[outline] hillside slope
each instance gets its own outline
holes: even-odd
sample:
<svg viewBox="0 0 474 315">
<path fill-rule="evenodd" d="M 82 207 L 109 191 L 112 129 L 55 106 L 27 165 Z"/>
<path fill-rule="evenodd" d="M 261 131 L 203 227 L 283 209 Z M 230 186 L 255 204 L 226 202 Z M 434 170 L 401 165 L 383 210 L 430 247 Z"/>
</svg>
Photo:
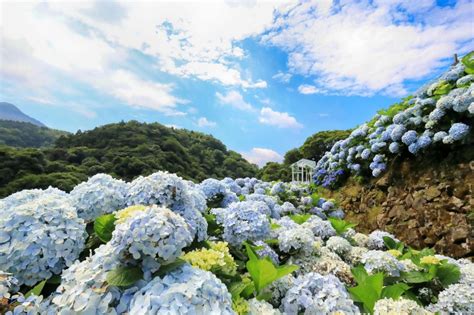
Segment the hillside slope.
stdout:
<svg viewBox="0 0 474 315">
<path fill-rule="evenodd" d="M 33 188 L 45 188 L 51 185 L 68 191 L 78 183 L 97 173 L 107 173 L 122 179 L 131 180 L 140 175 L 146 176 L 159 170 L 164 170 L 175 173 L 187 179 L 199 181 L 209 177 L 221 178 L 228 177 L 250 177 L 256 175 L 257 167 L 247 161 L 239 154 L 226 148 L 224 144 L 210 135 L 182 129 L 169 128 L 157 123 L 149 124 L 132 121 L 102 126 L 89 131 L 60 137 L 53 148 L 35 149 L 31 148 L 25 149 L 14 148 L 6 146 L 0 147 L 0 197 L 22 189 Z"/>
<path fill-rule="evenodd" d="M 332 196 L 339 200 L 342 206 L 348 210 L 348 218 L 359 225 L 359 229 L 366 231 L 378 228 L 390 231 L 409 245 L 418 248 L 433 246 L 439 251 L 457 257 L 474 257 L 474 203 L 472 197 L 472 185 L 474 181 L 474 53 L 470 53 L 438 78 L 401 102 L 381 111 L 370 121 L 356 128 L 349 137 L 335 143 L 318 163 L 314 178 L 316 184 L 332 190 Z"/>
<path fill-rule="evenodd" d="M 39 121 L 25 114 L 13 104 L 5 102 L 0 102 L 0 120 L 6 120 L 23 122 L 27 122 L 37 126 L 44 127 L 45 127 L 45 125 Z"/>
<path fill-rule="evenodd" d="M 37 147 L 35 148 L 52 146 L 60 136 L 69 134 L 67 132 L 38 126 L 31 123 L 6 120 L 0 120 L 0 144 L 16 147 Z"/>
</svg>

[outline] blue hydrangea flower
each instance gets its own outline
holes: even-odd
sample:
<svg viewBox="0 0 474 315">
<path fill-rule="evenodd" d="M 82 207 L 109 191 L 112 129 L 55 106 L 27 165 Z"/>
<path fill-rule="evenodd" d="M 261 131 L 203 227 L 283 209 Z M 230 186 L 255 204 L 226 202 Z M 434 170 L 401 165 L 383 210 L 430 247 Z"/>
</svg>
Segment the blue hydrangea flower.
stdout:
<svg viewBox="0 0 474 315">
<path fill-rule="evenodd" d="M 402 135 L 401 141 L 408 146 L 413 143 L 417 141 L 417 135 L 416 131 L 412 130 L 410 130 L 406 132 Z"/>
<path fill-rule="evenodd" d="M 391 137 L 392 141 L 399 141 L 402 137 L 405 132 L 406 132 L 406 128 L 404 125 L 400 124 L 395 124 L 393 129 L 391 133 Z"/>
<path fill-rule="evenodd" d="M 174 174 L 161 171 L 146 177 L 139 177 L 130 183 L 127 198 L 127 205 L 157 205 L 168 208 L 173 211 L 181 215 L 189 225 L 193 235 L 197 236 L 198 240 L 204 240 L 207 236 L 207 223 L 205 219 L 202 215 L 206 208 L 206 204 L 204 196 L 200 189 L 192 186 L 182 179 Z"/>
<path fill-rule="evenodd" d="M 438 131 L 440 132 L 436 132 L 433 137 L 433 141 L 435 142 L 439 142 L 443 140 L 446 136 L 448 136 L 447 132 L 443 131 Z"/>
<path fill-rule="evenodd" d="M 136 261 L 144 261 L 145 264 L 157 259 L 164 262 L 172 262 L 182 254 L 182 249 L 191 244 L 193 237 L 188 224 L 181 216 L 167 209 L 153 205 L 142 211 L 135 213 L 123 223 L 117 224 L 113 233 L 110 243 L 113 248 L 114 255 L 120 259 L 131 257 Z M 156 271 L 159 267 L 159 263 L 150 268 L 154 268 L 150 272 Z"/>
<path fill-rule="evenodd" d="M 223 239 L 229 243 L 236 246 L 240 246 L 242 242 L 248 240 L 255 241 L 267 239 L 270 233 L 270 223 L 268 219 L 268 211 L 266 214 L 264 209 L 268 209 L 264 203 L 256 201 L 244 201 L 246 202 L 232 203 L 228 208 L 220 209 L 213 209 L 212 211 L 216 216 L 216 221 L 224 227 Z"/>
<path fill-rule="evenodd" d="M 125 201 L 125 197 L 127 193 L 128 186 L 124 181 L 115 179 L 106 174 L 97 174 L 92 177 L 86 182 L 81 183 L 72 190 L 70 194 L 73 205 L 77 210 L 78 216 L 86 221 L 91 221 L 101 215 L 109 213 L 124 208 L 126 203 Z"/>
<path fill-rule="evenodd" d="M 389 151 L 394 154 L 398 153 L 399 151 L 399 143 L 395 142 L 392 142 L 389 146 Z"/>
<path fill-rule="evenodd" d="M 275 265 L 279 265 L 279 258 L 277 253 L 266 243 L 262 241 L 257 241 L 256 240 L 255 245 L 260 248 L 256 250 L 257 253 L 259 257 L 263 258 L 264 257 L 268 257 Z"/>
<path fill-rule="evenodd" d="M 231 296 L 226 287 L 213 273 L 196 268 L 186 264 L 174 271 L 173 271 L 162 278 L 156 277 L 144 287 L 134 294 L 130 304 L 129 314 L 134 315 L 145 314 L 234 314 Z"/>
<path fill-rule="evenodd" d="M 331 224 L 330 221 L 324 220 L 317 216 L 311 216 L 307 221 L 302 224 L 302 227 L 310 229 L 313 232 L 314 236 L 319 237 L 323 239 L 327 239 L 332 236 L 336 235 L 336 231 L 335 230 Z"/>
<path fill-rule="evenodd" d="M 470 314 L 474 313 L 474 303 L 471 302 L 474 301 L 474 284 L 453 284 L 444 290 L 439 294 L 437 303 L 429 306 L 428 309 L 433 312 L 439 312 L 443 314 Z"/>
<path fill-rule="evenodd" d="M 368 159 L 371 153 L 370 149 L 364 149 L 361 154 L 361 158 L 365 160 Z"/>
<path fill-rule="evenodd" d="M 11 273 L 18 279 L 19 284 L 33 285 L 37 282 L 49 278 L 54 274 L 58 274 L 66 267 L 71 265 L 78 257 L 84 247 L 86 235 L 84 220 L 78 217 L 75 209 L 71 204 L 70 200 L 66 194 L 57 190 L 33 190 L 18 193 L 4 199 L 4 204 L 0 211 L 0 270 Z"/>
<path fill-rule="evenodd" d="M 448 134 L 456 141 L 460 140 L 462 139 L 469 134 L 470 127 L 467 125 L 463 123 L 454 123 L 450 128 Z"/>
<path fill-rule="evenodd" d="M 323 276 L 312 272 L 298 277 L 295 281 L 294 285 L 288 291 L 282 302 L 282 309 L 284 313 L 289 315 L 306 314 L 331 314 L 339 312 L 343 313 L 352 314 L 360 313 L 357 307 L 353 302 L 343 284 L 338 278 L 333 275 L 327 275 Z"/>
</svg>

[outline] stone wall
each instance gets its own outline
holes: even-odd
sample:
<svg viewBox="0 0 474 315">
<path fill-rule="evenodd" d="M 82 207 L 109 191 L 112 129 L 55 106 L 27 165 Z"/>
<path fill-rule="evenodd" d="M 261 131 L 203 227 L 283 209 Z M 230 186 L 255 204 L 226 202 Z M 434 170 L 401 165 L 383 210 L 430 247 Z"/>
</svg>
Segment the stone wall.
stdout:
<svg viewBox="0 0 474 315">
<path fill-rule="evenodd" d="M 438 152 L 434 154 L 427 154 L 419 158 L 400 157 L 394 160 L 387 173 L 381 177 L 364 184 L 357 183 L 355 179 L 350 179 L 347 184 L 335 192 L 326 192 L 339 201 L 341 206 L 346 212 L 346 219 L 359 224 L 356 229 L 365 232 L 369 232 L 375 229 L 382 229 L 395 234 L 398 238 L 414 248 L 433 247 L 441 253 L 456 257 L 474 258 L 474 202 L 472 196 L 474 181 L 474 150 L 472 145 L 462 147 L 450 152 Z"/>
</svg>

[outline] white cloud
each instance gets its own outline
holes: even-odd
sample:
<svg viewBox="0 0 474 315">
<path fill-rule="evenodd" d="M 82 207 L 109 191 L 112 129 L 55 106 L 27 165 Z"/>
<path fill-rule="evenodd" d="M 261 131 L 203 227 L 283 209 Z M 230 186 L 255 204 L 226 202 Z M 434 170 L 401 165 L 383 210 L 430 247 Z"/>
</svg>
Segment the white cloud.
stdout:
<svg viewBox="0 0 474 315">
<path fill-rule="evenodd" d="M 251 151 L 242 153 L 242 156 L 250 162 L 256 164 L 260 167 L 264 166 L 266 163 L 271 161 L 274 162 L 282 162 L 283 160 L 283 156 L 273 150 L 264 148 L 253 148 Z"/>
<path fill-rule="evenodd" d="M 182 127 L 178 125 L 172 124 L 165 124 L 166 127 L 171 128 L 178 129 L 182 129 Z"/>
<path fill-rule="evenodd" d="M 292 77 L 292 74 L 288 73 L 286 73 L 279 71 L 278 73 L 272 76 L 272 78 L 281 82 L 285 83 L 289 83 Z"/>
<path fill-rule="evenodd" d="M 229 105 L 240 110 L 248 111 L 252 111 L 256 110 L 252 107 L 253 106 L 244 100 L 242 95 L 238 92 L 233 90 L 234 91 L 230 91 L 226 94 L 222 94 L 218 92 L 216 92 L 216 96 L 219 101 L 223 104 Z"/>
<path fill-rule="evenodd" d="M 459 0 L 455 6 L 436 7 L 436 1 L 404 1 L 398 0 L 327 1 L 313 0 L 288 7 L 279 13 L 274 24 L 274 29 L 265 35 L 262 41 L 277 46 L 288 52 L 288 66 L 291 72 L 311 77 L 315 80 L 316 88 L 327 90 L 331 93 L 369 95 L 377 92 L 405 94 L 404 81 L 421 79 L 452 62 L 451 58 L 453 54 L 467 52 L 472 46 L 473 13 L 472 0 Z"/>
<path fill-rule="evenodd" d="M 152 109 L 168 115 L 184 115 L 176 107 L 187 102 L 174 96 L 172 85 L 159 83 L 145 80 L 128 70 L 117 70 L 115 64 L 124 63 L 127 55 L 124 49 L 103 40 L 102 36 L 95 32 L 81 32 L 72 27 L 74 21 L 69 20 L 65 17 L 57 14 L 43 6 L 25 2 L 9 2 L 2 5 L 3 13 L 0 22 L 1 43 L 0 48 L 0 73 L 3 81 L 11 83 L 28 93 L 35 95 L 50 94 L 45 91 L 69 89 L 71 85 L 63 85 L 64 81 L 85 83 L 103 93 L 111 95 L 129 106 Z M 93 116 L 92 112 L 81 108 L 81 113 L 89 117 Z M 67 91 L 72 94 L 78 91 Z"/>
<path fill-rule="evenodd" d="M 298 87 L 298 92 L 302 94 L 307 94 L 305 95 L 311 94 L 322 93 L 322 91 L 314 86 L 313 85 L 303 84 Z"/>
<path fill-rule="evenodd" d="M 200 117 L 197 121 L 197 125 L 200 127 L 204 128 L 207 127 L 211 128 L 216 126 L 217 125 L 216 122 L 210 121 L 205 117 Z"/>
<path fill-rule="evenodd" d="M 90 14 L 90 9 L 95 6 L 90 2 L 82 2 L 50 4 L 53 9 L 86 25 L 93 28 L 109 41 L 124 48 L 137 50 L 155 59 L 159 70 L 183 77 L 193 77 L 203 80 L 215 81 L 222 85 L 237 86 L 244 88 L 266 88 L 266 82 L 259 80 L 253 80 L 249 75 L 243 76 L 237 62 L 247 54 L 236 42 L 259 34 L 273 23 L 273 11 L 277 6 L 271 2 L 233 3 L 224 1 L 196 2 L 183 3 L 179 1 L 173 2 L 147 1 L 138 3 L 127 1 L 123 1 L 117 4 L 125 14 L 121 14 L 115 23 Z"/>
<path fill-rule="evenodd" d="M 285 112 L 281 112 L 275 111 L 268 107 L 263 107 L 260 112 L 259 119 L 259 123 L 275 126 L 279 128 L 301 128 L 303 127 L 296 119 Z"/>
</svg>

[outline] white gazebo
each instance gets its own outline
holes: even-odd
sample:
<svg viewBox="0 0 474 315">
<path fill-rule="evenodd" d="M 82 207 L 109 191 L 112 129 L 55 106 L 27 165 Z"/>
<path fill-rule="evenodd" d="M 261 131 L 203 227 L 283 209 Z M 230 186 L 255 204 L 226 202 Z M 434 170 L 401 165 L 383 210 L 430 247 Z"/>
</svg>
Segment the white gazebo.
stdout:
<svg viewBox="0 0 474 315">
<path fill-rule="evenodd" d="M 308 183 L 312 181 L 312 176 L 316 167 L 316 162 L 311 160 L 306 159 L 302 159 L 290 165 L 292 172 L 292 182 L 304 183 Z"/>
</svg>

